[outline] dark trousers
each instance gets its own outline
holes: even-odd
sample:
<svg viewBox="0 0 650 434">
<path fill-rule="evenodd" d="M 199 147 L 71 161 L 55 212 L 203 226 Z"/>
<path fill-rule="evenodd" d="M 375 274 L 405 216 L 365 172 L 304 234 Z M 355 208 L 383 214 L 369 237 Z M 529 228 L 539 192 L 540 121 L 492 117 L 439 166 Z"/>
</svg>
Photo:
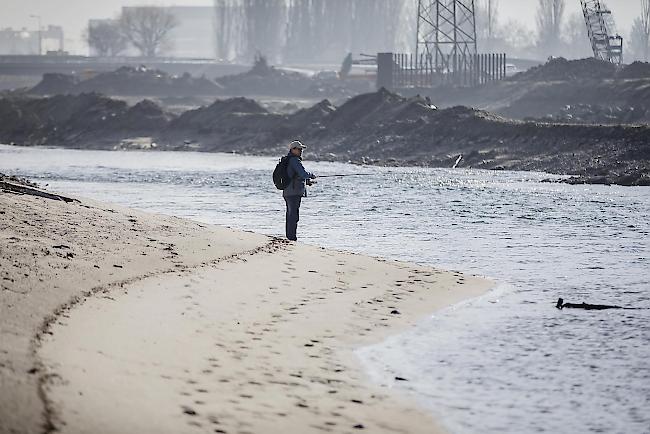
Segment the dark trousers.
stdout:
<svg viewBox="0 0 650 434">
<path fill-rule="evenodd" d="M 286 204 L 286 235 L 287 239 L 295 241 L 297 240 L 296 232 L 297 228 L 297 224 L 299 220 L 299 210 L 301 202 L 302 196 L 296 196 L 288 196 L 284 197 Z"/>
</svg>

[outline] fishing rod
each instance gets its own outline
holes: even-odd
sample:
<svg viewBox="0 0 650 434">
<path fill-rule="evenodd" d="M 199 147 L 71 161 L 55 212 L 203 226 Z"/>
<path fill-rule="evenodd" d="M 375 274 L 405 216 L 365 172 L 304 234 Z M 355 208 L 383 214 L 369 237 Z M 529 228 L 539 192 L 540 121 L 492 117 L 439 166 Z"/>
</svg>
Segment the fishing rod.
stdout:
<svg viewBox="0 0 650 434">
<path fill-rule="evenodd" d="M 356 173 L 358 174 L 345 174 L 325 175 L 317 175 L 317 178 L 338 177 L 357 176 L 370 176 L 374 174 L 360 173 Z"/>
</svg>

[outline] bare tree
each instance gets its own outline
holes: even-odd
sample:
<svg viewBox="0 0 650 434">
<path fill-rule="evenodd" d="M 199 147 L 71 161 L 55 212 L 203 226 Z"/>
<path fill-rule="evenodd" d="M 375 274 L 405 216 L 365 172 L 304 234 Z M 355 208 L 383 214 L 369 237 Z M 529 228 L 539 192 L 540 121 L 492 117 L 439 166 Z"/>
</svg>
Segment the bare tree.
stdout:
<svg viewBox="0 0 650 434">
<path fill-rule="evenodd" d="M 154 57 L 159 54 L 165 44 L 169 42 L 169 37 L 170 31 L 178 25 L 176 18 L 162 7 L 149 6 L 145 7 L 134 7 L 124 8 L 120 20 L 120 26 L 125 37 L 144 57 Z"/>
<path fill-rule="evenodd" d="M 84 32 L 85 38 L 88 42 L 89 47 L 94 51 L 96 55 L 104 57 L 109 56 L 116 56 L 127 47 L 127 41 L 122 33 L 118 20 L 96 20 L 90 22 L 89 26 Z"/>
<path fill-rule="evenodd" d="M 565 8 L 565 0 L 539 0 L 537 13 L 538 35 L 538 48 L 545 54 L 556 54 L 560 44 L 561 27 Z"/>
</svg>

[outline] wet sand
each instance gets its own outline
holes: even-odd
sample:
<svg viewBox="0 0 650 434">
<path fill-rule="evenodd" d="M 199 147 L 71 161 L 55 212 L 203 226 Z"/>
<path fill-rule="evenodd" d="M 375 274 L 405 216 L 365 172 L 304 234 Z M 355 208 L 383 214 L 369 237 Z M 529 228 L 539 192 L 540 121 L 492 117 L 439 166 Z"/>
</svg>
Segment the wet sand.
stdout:
<svg viewBox="0 0 650 434">
<path fill-rule="evenodd" d="M 83 199 L 72 203 L 0 192 L 1 333 L 0 348 L 0 432 L 36 432 L 55 429 L 66 433 L 171 432 L 225 432 L 229 433 L 288 432 L 440 432 L 437 422 L 408 398 L 370 383 L 352 351 L 409 327 L 437 309 L 485 292 L 492 285 L 486 280 L 424 267 L 334 251 L 180 219 L 149 214 Z"/>
</svg>

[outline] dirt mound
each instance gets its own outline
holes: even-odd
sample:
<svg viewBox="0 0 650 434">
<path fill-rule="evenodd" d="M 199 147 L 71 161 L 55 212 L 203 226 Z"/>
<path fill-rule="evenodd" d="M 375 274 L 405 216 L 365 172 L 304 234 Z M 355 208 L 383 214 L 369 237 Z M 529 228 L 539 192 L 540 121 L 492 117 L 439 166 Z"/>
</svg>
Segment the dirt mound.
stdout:
<svg viewBox="0 0 650 434">
<path fill-rule="evenodd" d="M 650 63 L 645 62 L 636 61 L 631 64 L 626 66 L 618 73 L 618 77 L 624 79 L 631 79 L 650 78 Z"/>
<path fill-rule="evenodd" d="M 172 96 L 213 95 L 219 94 L 220 88 L 217 84 L 205 78 L 193 78 L 187 73 L 179 77 L 173 76 L 159 70 L 151 69 L 142 66 L 137 68 L 125 66 L 111 72 L 101 74 L 80 83 L 75 88 L 75 92 L 98 92 L 110 95 L 149 95 Z"/>
<path fill-rule="evenodd" d="M 285 117 L 286 121 L 276 127 L 274 135 L 284 137 L 300 137 L 306 130 L 319 131 L 325 129 L 325 125 L 333 114 L 337 109 L 329 100 L 325 99 L 311 107 L 301 109 L 294 112 Z"/>
<path fill-rule="evenodd" d="M 312 98 L 316 97 L 341 99 L 346 98 L 366 92 L 372 92 L 374 88 L 374 80 L 340 80 L 335 72 L 333 77 L 322 74 L 317 74 L 310 76 L 298 72 L 280 69 L 268 65 L 264 57 L 258 57 L 253 66 L 249 71 L 239 74 L 216 78 L 215 81 L 224 88 L 224 93 L 228 95 L 240 95 L 249 96 L 256 95 Z"/>
<path fill-rule="evenodd" d="M 152 101 L 145 99 L 130 107 L 127 112 L 122 121 L 123 127 L 131 131 L 136 130 L 153 131 L 165 128 L 167 125 L 173 118 L 171 114 L 166 112 L 159 106 Z"/>
<path fill-rule="evenodd" d="M 356 97 L 336 109 L 327 99 L 310 108 L 288 115 L 270 113 L 254 101 L 242 97 L 217 101 L 209 106 L 187 111 L 176 119 L 149 100 L 133 106 L 95 94 L 58 96 L 49 98 L 0 100 L 0 118 L 10 120 L 0 124 L 0 142 L 20 144 L 112 149 L 119 143 L 129 148 L 164 149 L 247 152 L 261 154 L 284 152 L 287 141 L 297 137 L 307 142 L 317 158 L 373 164 L 447 167 L 451 166 L 493 169 L 549 171 L 553 173 L 577 175 L 582 182 L 615 182 L 627 185 L 639 185 L 647 181 L 650 170 L 650 126 L 611 125 L 603 126 L 511 121 L 484 111 L 461 106 L 438 110 L 433 108 L 428 100 L 419 97 L 405 98 L 383 90 Z"/>
<path fill-rule="evenodd" d="M 86 80 L 80 81 L 73 76 L 61 74 L 45 74 L 43 80 L 35 87 L 31 89 L 28 93 L 45 95 L 64 94 L 68 93 L 75 94 L 96 92 L 108 95 L 131 96 L 189 96 L 218 95 L 221 91 L 220 86 L 204 77 L 196 78 L 187 73 L 179 77 L 171 75 L 159 70 L 149 69 L 143 66 L 137 67 L 124 66 L 114 71 L 99 74 Z"/>
<path fill-rule="evenodd" d="M 113 138 L 138 133 L 151 133 L 165 127 L 171 119 L 171 115 L 162 111 L 157 105 L 150 101 L 143 101 L 130 108 L 124 101 L 112 99 L 99 94 L 92 93 L 76 95 L 58 95 L 40 99 L 27 98 L 8 100 L 0 100 L 0 116 L 11 121 L 0 123 L 0 134 L 12 142 L 21 143 L 62 145 L 75 146 L 82 145 L 86 141 L 97 143 L 110 142 Z"/>
<path fill-rule="evenodd" d="M 80 80 L 76 77 L 77 76 L 57 73 L 45 73 L 42 79 L 36 86 L 29 90 L 29 93 L 37 95 L 45 95 L 66 94 L 71 93 Z"/>
<path fill-rule="evenodd" d="M 311 107 L 299 110 L 292 114 L 290 117 L 291 122 L 296 125 L 300 125 L 304 126 L 309 125 L 319 125 L 333 113 L 336 111 L 336 108 L 329 100 L 325 99 Z"/>
<path fill-rule="evenodd" d="M 589 79 L 605 79 L 614 78 L 616 74 L 616 66 L 612 63 L 592 58 L 588 58 L 576 60 L 570 60 L 560 57 L 549 60 L 546 64 L 534 67 L 524 72 L 518 73 L 509 79 L 513 81 L 573 81 Z"/>
<path fill-rule="evenodd" d="M 101 132 L 114 118 L 123 115 L 128 109 L 126 102 L 114 100 L 97 94 L 83 94 L 81 95 L 59 95 L 47 98 L 17 98 L 0 100 L 0 115 L 4 121 L 0 125 L 0 131 L 10 137 L 12 141 L 19 143 L 26 141 L 38 142 L 39 138 L 50 138 L 61 137 L 67 130 L 82 131 L 88 131 L 95 129 Z"/>
<path fill-rule="evenodd" d="M 229 95 L 271 95 L 294 96 L 301 96 L 309 89 L 313 82 L 312 79 L 301 73 L 282 70 L 270 67 L 261 70 L 258 66 L 244 73 L 220 77 L 214 79 L 218 84 L 223 87 L 225 93 Z"/>
<path fill-rule="evenodd" d="M 27 136 L 41 125 L 40 119 L 28 109 L 29 99 L 24 97 L 12 97 L 0 99 L 0 119 L 3 119 L 0 123 L 0 133 L 3 139 L 0 143 L 11 143 L 15 141 L 22 144 L 22 140 L 16 140 L 17 137 L 23 138 Z"/>
<path fill-rule="evenodd" d="M 255 101 L 242 97 L 223 100 L 218 100 L 208 107 L 203 107 L 185 112 L 170 124 L 170 130 L 195 130 L 201 134 L 215 132 L 234 131 L 238 129 L 244 131 L 271 128 L 268 120 L 276 116 L 271 114 L 264 108 Z"/>
<path fill-rule="evenodd" d="M 77 122 L 81 125 L 91 122 L 104 121 L 108 119 L 113 118 L 123 113 L 128 109 L 128 105 L 123 101 L 114 99 L 95 93 L 83 93 L 79 95 L 58 95 L 40 100 L 37 100 L 31 105 L 40 118 L 56 124 L 73 122 Z"/>
<path fill-rule="evenodd" d="M 328 126 L 344 129 L 355 128 L 361 126 L 382 125 L 387 123 L 414 120 L 422 116 L 428 116 L 433 110 L 427 101 L 419 97 L 404 98 L 383 88 L 376 92 L 359 95 L 349 100 L 336 110 L 329 118 Z"/>
</svg>

